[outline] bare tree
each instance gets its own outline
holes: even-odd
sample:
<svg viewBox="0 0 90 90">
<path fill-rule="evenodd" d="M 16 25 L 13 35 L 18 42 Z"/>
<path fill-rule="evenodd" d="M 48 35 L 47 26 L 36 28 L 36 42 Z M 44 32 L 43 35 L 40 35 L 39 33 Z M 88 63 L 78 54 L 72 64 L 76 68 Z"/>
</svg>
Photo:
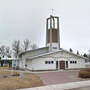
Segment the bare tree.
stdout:
<svg viewBox="0 0 90 90">
<path fill-rule="evenodd" d="M 30 48 L 30 41 L 27 39 L 23 41 L 23 50 L 26 51 Z"/>
<path fill-rule="evenodd" d="M 12 45 L 12 49 L 15 57 L 17 58 L 19 53 L 20 53 L 21 50 L 20 45 L 20 40 L 15 40 Z"/>
<path fill-rule="evenodd" d="M 5 53 L 7 57 L 11 57 L 11 52 L 10 47 L 6 47 L 5 49 Z"/>
<path fill-rule="evenodd" d="M 1 58 L 5 56 L 5 46 L 3 44 L 0 48 L 0 52 Z"/>
<path fill-rule="evenodd" d="M 32 50 L 39 48 L 38 47 L 36 44 L 32 44 L 31 47 Z"/>
<path fill-rule="evenodd" d="M 5 56 L 10 57 L 11 57 L 11 52 L 10 47 L 3 45 L 0 47 L 0 52 L 1 58 Z"/>
</svg>

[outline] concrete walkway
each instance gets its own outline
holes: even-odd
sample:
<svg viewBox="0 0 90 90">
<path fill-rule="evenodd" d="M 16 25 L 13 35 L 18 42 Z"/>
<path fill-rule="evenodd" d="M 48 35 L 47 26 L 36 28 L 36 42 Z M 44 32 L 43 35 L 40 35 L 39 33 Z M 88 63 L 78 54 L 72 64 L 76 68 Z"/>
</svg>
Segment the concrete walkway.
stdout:
<svg viewBox="0 0 90 90">
<path fill-rule="evenodd" d="M 73 89 L 69 89 L 72 90 L 90 90 L 90 86 L 88 87 L 81 88 Z"/>
<path fill-rule="evenodd" d="M 90 79 L 89 81 L 85 81 L 75 82 L 62 84 L 52 85 L 45 86 L 33 88 L 23 89 L 17 89 L 20 90 L 64 90 L 73 89 L 80 88 L 89 87 L 90 85 Z"/>
</svg>

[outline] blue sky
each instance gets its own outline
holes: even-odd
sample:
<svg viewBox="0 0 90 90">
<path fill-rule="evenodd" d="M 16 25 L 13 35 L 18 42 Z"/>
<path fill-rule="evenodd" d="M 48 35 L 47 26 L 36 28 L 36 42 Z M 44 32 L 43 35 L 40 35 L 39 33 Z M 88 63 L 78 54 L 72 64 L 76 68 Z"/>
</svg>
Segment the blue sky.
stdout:
<svg viewBox="0 0 90 90">
<path fill-rule="evenodd" d="M 46 22 L 46 18 L 51 14 L 51 10 L 53 7 L 54 11 L 54 15 L 56 15 L 60 17 L 60 21 L 61 47 L 67 49 L 71 48 L 75 50 L 75 51 L 78 50 L 81 52 L 87 52 L 90 48 L 90 10 L 90 0 L 0 0 L 0 42 L 1 46 L 2 44 L 11 46 L 13 40 L 19 40 L 23 41 L 24 39 L 28 39 L 32 41 L 33 43 L 37 43 L 38 46 L 41 47 L 45 46 L 45 33 L 46 28 L 45 24 Z"/>
</svg>

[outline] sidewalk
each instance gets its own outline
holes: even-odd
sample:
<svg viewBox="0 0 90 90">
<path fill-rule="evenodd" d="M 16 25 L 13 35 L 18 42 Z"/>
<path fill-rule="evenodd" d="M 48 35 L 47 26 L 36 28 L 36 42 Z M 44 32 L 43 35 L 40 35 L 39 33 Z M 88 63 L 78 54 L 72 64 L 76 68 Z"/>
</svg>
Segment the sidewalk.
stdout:
<svg viewBox="0 0 90 90">
<path fill-rule="evenodd" d="M 85 81 L 75 82 L 62 84 L 52 85 L 45 86 L 33 88 L 23 89 L 17 89 L 20 90 L 64 90 L 71 89 L 80 88 L 89 87 L 90 85 L 90 79 L 89 81 Z"/>
</svg>

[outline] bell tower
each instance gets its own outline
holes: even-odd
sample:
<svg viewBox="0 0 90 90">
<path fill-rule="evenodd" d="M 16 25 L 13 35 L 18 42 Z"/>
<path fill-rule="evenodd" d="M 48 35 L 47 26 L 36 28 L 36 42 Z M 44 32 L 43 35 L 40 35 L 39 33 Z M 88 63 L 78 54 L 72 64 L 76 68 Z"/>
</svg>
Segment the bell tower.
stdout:
<svg viewBox="0 0 90 90">
<path fill-rule="evenodd" d="M 50 15 L 50 17 L 46 19 L 46 46 L 49 47 L 50 51 L 55 51 L 60 49 L 60 41 L 59 28 L 59 17 Z"/>
</svg>

